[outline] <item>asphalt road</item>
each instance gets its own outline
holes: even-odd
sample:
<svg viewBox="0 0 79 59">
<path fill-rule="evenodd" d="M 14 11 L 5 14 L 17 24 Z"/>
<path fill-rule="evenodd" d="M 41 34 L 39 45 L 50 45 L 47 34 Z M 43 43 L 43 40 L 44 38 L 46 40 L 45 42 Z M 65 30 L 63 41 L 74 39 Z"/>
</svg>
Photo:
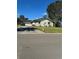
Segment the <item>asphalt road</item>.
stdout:
<svg viewBox="0 0 79 59">
<path fill-rule="evenodd" d="M 62 37 L 61 36 L 63 35 L 59 34 L 17 34 L 17 59 L 62 59 Z"/>
</svg>

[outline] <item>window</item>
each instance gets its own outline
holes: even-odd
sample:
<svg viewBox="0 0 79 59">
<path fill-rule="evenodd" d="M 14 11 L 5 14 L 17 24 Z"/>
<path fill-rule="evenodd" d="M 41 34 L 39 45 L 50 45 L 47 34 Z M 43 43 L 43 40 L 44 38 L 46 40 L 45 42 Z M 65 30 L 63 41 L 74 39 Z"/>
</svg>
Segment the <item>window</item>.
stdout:
<svg viewBox="0 0 79 59">
<path fill-rule="evenodd" d="M 50 22 L 47 23 L 50 24 Z"/>
</svg>

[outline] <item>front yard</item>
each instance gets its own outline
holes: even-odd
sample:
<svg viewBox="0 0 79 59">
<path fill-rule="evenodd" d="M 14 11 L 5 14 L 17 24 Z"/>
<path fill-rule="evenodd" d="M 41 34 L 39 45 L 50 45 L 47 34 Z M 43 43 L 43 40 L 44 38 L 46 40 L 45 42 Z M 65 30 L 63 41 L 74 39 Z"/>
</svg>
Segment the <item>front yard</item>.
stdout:
<svg viewBox="0 0 79 59">
<path fill-rule="evenodd" d="M 35 27 L 33 28 L 37 28 L 37 29 L 42 31 L 46 33 L 62 33 L 62 28 L 58 27 Z"/>
</svg>

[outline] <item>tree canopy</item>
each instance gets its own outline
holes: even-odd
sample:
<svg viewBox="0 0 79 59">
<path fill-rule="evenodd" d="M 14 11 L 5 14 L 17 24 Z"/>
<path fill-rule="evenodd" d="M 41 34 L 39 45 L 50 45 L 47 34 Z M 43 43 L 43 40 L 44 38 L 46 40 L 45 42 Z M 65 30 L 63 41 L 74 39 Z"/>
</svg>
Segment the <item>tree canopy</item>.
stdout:
<svg viewBox="0 0 79 59">
<path fill-rule="evenodd" d="M 28 18 L 25 18 L 24 15 L 20 15 L 17 19 L 17 24 L 24 25 L 24 22 L 28 20 Z"/>
<path fill-rule="evenodd" d="M 60 21 L 62 21 L 62 1 L 60 0 L 61 1 L 56 1 L 50 4 L 47 9 L 48 16 L 52 21 L 53 22 L 56 24 L 57 23 Z"/>
</svg>

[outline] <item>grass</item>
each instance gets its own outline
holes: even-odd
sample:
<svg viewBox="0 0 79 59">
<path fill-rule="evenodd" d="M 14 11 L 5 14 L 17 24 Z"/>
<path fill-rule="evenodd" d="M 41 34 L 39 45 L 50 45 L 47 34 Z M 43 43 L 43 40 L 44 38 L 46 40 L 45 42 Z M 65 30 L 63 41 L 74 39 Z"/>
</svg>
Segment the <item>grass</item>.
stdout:
<svg viewBox="0 0 79 59">
<path fill-rule="evenodd" d="M 33 28 L 37 28 L 37 29 L 42 31 L 46 33 L 62 33 L 62 28 L 58 27 L 35 27 Z"/>
<path fill-rule="evenodd" d="M 17 25 L 17 27 L 21 26 L 22 25 Z"/>
</svg>

